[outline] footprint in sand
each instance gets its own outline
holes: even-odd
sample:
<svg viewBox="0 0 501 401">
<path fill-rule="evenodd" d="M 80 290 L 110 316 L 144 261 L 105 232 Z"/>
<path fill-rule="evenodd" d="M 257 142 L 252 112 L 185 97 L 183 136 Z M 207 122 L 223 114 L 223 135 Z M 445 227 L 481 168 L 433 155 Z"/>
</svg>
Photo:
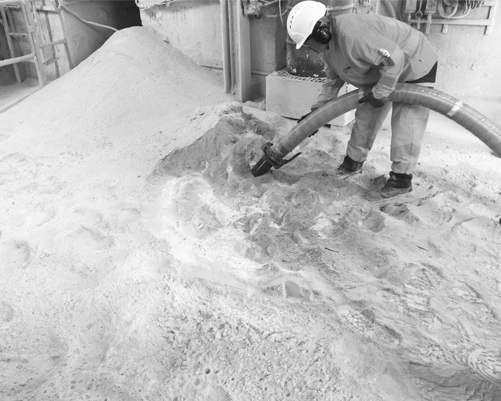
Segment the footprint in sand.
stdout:
<svg viewBox="0 0 501 401">
<path fill-rule="evenodd" d="M 373 210 L 371 210 L 368 216 L 363 220 L 363 224 L 370 230 L 375 233 L 379 232 L 383 230 L 385 226 L 385 219 L 383 214 Z"/>
<path fill-rule="evenodd" d="M 1 132 L 3 133 L 0 133 L 0 142 L 5 140 L 9 138 L 10 136 L 11 135 L 5 132 Z"/>
<path fill-rule="evenodd" d="M 398 348 L 403 340 L 402 335 L 395 330 L 385 325 L 378 323 L 373 311 L 367 309 L 360 311 L 351 308 L 341 312 L 342 317 L 345 319 L 353 330 L 365 337 L 371 339 L 381 346 L 389 348 Z"/>
<path fill-rule="evenodd" d="M 28 160 L 26 156 L 20 153 L 13 153 L 5 156 L 1 159 L 0 160 L 0 165 L 3 164 L 9 168 L 10 169 L 17 169 L 26 165 Z"/>
<path fill-rule="evenodd" d="M 37 226 L 41 226 L 53 219 L 56 215 L 57 211 L 56 208 L 51 205 L 44 203 L 37 203 L 33 208 L 33 213 L 31 221 Z"/>
<path fill-rule="evenodd" d="M 100 226 L 98 227 L 109 228 L 104 220 L 103 214 L 97 210 L 88 207 L 84 205 L 75 207 L 72 211 L 73 216 L 82 226 L 89 227 Z"/>
<path fill-rule="evenodd" d="M 262 292 L 270 296 L 278 296 L 283 298 L 292 299 L 313 300 L 314 293 L 302 279 L 298 279 L 294 277 L 290 277 L 286 274 L 277 276 L 269 280 L 265 280 L 260 287 Z"/>
<path fill-rule="evenodd" d="M 440 344 L 436 343 L 429 339 L 423 339 L 423 342 L 418 341 L 411 345 L 414 354 L 414 359 L 418 360 L 422 364 L 429 366 L 446 366 L 449 362 L 449 354 L 444 350 Z"/>
<path fill-rule="evenodd" d="M 42 176 L 43 178 L 40 184 L 40 190 L 39 194 L 44 195 L 57 194 L 67 187 L 67 184 L 63 182 L 60 182 L 58 178 L 54 176 Z"/>
<path fill-rule="evenodd" d="M 87 205 L 81 205 L 73 208 L 68 225 L 68 231 L 66 237 L 78 243 L 80 247 L 91 250 L 102 250 L 114 246 L 115 242 L 112 236 L 109 236 L 103 233 L 110 229 L 108 222 L 100 211 L 86 206 Z"/>
<path fill-rule="evenodd" d="M 89 228 L 82 226 L 81 225 L 78 229 L 66 236 L 67 237 L 78 242 L 82 248 L 90 250 L 101 250 L 109 248 L 114 245 L 114 240 L 111 236 L 102 235 L 99 231 Z"/>
<path fill-rule="evenodd" d="M 0 301 L 0 327 L 4 326 L 10 323 L 14 318 L 14 310 L 12 306 L 8 303 L 4 301 Z"/>
<path fill-rule="evenodd" d="M 489 325 L 501 326 L 501 322 L 495 310 L 487 303 L 479 292 L 474 289 L 472 285 L 464 283 L 464 284 L 457 285 L 452 288 L 452 293 L 451 297 L 459 301 L 464 311 L 474 317 L 478 323 L 486 323 Z"/>
<path fill-rule="evenodd" d="M 416 269 L 411 276 L 408 282 L 404 284 L 404 300 L 409 309 L 416 311 L 427 312 L 430 307 L 430 300 L 434 287 L 433 283 L 425 269 Z"/>
<path fill-rule="evenodd" d="M 29 264 L 32 258 L 33 254 L 33 250 L 27 242 L 22 240 L 13 240 L 0 243 L 0 268 L 15 269 L 25 269 Z"/>
<path fill-rule="evenodd" d="M 413 225 L 419 223 L 423 223 L 423 219 L 418 212 L 418 208 L 414 205 L 406 203 L 388 203 L 381 206 L 380 210 L 388 215 Z"/>
<path fill-rule="evenodd" d="M 49 380 L 54 374 L 55 369 L 63 363 L 66 352 L 64 345 L 58 338 L 42 331 L 43 332 L 33 332 L 32 338 L 40 337 L 35 344 L 29 341 L 19 342 L 13 342 L 6 347 L 6 351 L 2 353 L 0 361 L 2 366 L 0 374 L 0 394 L 3 394 L 2 400 L 26 400 L 32 398 L 34 389 Z M 41 399 L 35 396 L 36 399 Z"/>
<path fill-rule="evenodd" d="M 219 207 L 210 185 L 202 178 L 196 176 L 180 181 L 177 188 L 176 201 L 176 218 L 181 225 L 186 225 L 194 229 L 192 233 L 197 237 L 204 238 L 217 231 L 223 227 L 222 218 L 224 221 L 224 213 Z"/>
<path fill-rule="evenodd" d="M 426 317 L 432 318 L 435 315 L 432 312 L 431 299 L 437 288 L 444 279 L 440 269 L 432 265 L 417 264 L 408 264 L 405 270 L 409 273 L 409 277 L 403 284 L 403 292 L 402 301 L 407 311 L 411 313 L 415 313 L 419 314 L 420 318 L 423 323 L 428 323 Z"/>
<path fill-rule="evenodd" d="M 15 177 L 18 171 L 22 170 L 27 164 L 27 160 L 25 156 L 20 153 L 13 153 L 0 158 L 0 185 L 11 182 L 15 183 L 19 185 L 16 181 Z M 25 171 L 25 176 L 29 172 Z"/>
<path fill-rule="evenodd" d="M 122 225 L 125 225 L 136 221 L 140 219 L 141 217 L 141 212 L 139 209 L 135 208 L 125 208 L 120 211 L 119 212 L 117 218 L 117 222 Z"/>
<path fill-rule="evenodd" d="M 501 387 L 501 351 L 499 350 L 476 349 L 467 356 L 467 360 L 468 366 L 478 373 L 484 378 L 491 382 L 496 384 Z"/>
</svg>

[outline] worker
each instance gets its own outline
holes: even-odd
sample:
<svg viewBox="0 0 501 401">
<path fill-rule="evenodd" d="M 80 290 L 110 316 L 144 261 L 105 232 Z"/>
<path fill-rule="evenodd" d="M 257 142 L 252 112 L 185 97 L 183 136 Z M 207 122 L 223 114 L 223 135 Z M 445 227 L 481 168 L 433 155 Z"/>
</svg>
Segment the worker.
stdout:
<svg viewBox="0 0 501 401">
<path fill-rule="evenodd" d="M 343 178 L 359 174 L 384 120 L 392 108 L 391 125 L 392 132 L 390 158 L 392 162 L 391 171 L 383 186 L 378 189 L 383 197 L 388 198 L 412 191 L 413 172 L 417 163 L 429 116 L 429 109 L 418 105 L 390 102 L 388 98 L 398 83 L 409 83 L 433 86 L 436 77 L 438 56 L 431 44 L 421 32 L 404 23 L 389 17 L 372 14 L 346 14 L 335 16 L 323 3 L 307 0 L 299 3 L 291 9 L 287 22 L 287 30 L 297 49 L 304 47 L 318 53 L 323 60 L 326 77 L 316 103 L 310 107 L 313 111 L 337 96 L 341 87 L 348 83 L 367 92 L 361 99 L 355 113 L 355 120 L 343 162 L 337 169 L 337 174 Z"/>
</svg>

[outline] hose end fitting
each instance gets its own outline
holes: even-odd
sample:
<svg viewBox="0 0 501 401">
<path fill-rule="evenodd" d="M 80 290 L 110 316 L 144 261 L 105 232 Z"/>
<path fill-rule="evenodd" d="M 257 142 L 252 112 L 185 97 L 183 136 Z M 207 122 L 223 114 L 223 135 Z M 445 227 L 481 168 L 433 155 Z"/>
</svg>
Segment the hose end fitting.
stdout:
<svg viewBox="0 0 501 401">
<path fill-rule="evenodd" d="M 301 151 L 289 159 L 284 159 L 282 154 L 276 148 L 270 141 L 261 146 L 264 154 L 258 162 L 251 170 L 252 176 L 257 177 L 266 174 L 272 167 L 278 169 L 291 161 L 301 154 Z"/>
</svg>

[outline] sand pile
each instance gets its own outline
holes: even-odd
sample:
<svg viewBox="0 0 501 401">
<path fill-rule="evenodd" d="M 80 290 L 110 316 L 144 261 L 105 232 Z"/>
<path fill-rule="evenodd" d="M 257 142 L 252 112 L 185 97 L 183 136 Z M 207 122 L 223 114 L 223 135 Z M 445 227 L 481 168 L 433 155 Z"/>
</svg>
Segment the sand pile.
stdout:
<svg viewBox="0 0 501 401">
<path fill-rule="evenodd" d="M 413 193 L 391 200 L 373 200 L 370 182 L 388 170 L 388 130 L 381 133 L 362 176 L 340 181 L 333 172 L 343 156 L 348 137 L 346 129 L 324 129 L 300 145 L 301 156 L 288 165 L 259 178 L 251 177 L 250 167 L 261 156 L 260 145 L 288 132 L 295 122 L 237 103 L 223 93 L 219 80 L 209 72 L 194 65 L 144 28 L 133 28 L 114 34 L 104 47 L 70 73 L 0 116 L 2 127 L 0 157 L 0 231 L 0 393 L 2 400 L 283 400 L 501 400 L 500 305 L 501 294 L 499 205 L 501 189 L 495 173 L 501 164 L 475 137 L 445 119 L 432 122 Z"/>
</svg>

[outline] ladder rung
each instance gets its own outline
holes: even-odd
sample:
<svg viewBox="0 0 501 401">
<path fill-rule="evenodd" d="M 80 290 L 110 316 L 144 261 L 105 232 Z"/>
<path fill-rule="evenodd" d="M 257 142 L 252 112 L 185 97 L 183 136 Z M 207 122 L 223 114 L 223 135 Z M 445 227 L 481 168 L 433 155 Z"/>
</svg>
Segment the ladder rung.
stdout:
<svg viewBox="0 0 501 401">
<path fill-rule="evenodd" d="M 25 33 L 9 32 L 9 35 L 14 37 L 19 36 L 26 36 L 29 34 Z"/>
<path fill-rule="evenodd" d="M 42 64 L 47 65 L 51 64 L 57 61 L 58 59 L 58 57 L 53 57 L 49 59 L 43 62 L 45 63 Z"/>
<path fill-rule="evenodd" d="M 36 11 L 45 12 L 55 13 L 59 13 L 59 10 L 53 7 L 53 6 L 41 5 L 43 6 L 38 6 L 36 7 Z"/>
<path fill-rule="evenodd" d="M 66 39 L 61 39 L 63 40 L 59 40 L 51 42 L 43 43 L 38 46 L 42 48 L 55 46 L 57 45 L 64 44 L 67 42 Z"/>
</svg>

